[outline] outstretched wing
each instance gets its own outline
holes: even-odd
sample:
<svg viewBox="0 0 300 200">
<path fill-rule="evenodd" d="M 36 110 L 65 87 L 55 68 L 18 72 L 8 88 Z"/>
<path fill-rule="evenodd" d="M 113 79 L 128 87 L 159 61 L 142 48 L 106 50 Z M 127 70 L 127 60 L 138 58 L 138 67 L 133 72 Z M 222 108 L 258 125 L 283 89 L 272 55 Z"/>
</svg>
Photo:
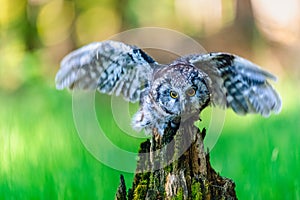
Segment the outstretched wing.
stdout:
<svg viewBox="0 0 300 200">
<path fill-rule="evenodd" d="M 139 100 L 141 91 L 149 86 L 149 78 L 152 73 L 152 69 L 151 65 L 156 63 L 153 59 L 140 49 L 136 47 L 119 42 L 113 41 L 105 41 L 103 42 L 92 43 L 74 51 L 69 54 L 62 60 L 60 69 L 56 75 L 56 85 L 57 89 L 62 89 L 67 87 L 71 89 L 87 89 L 92 90 L 97 89 L 103 93 L 119 95 L 122 94 L 124 98 L 132 102 Z"/>
<path fill-rule="evenodd" d="M 281 108 L 281 100 L 277 92 L 273 88 L 268 81 L 270 79 L 275 81 L 277 77 L 261 69 L 256 65 L 249 61 L 235 55 L 224 53 L 211 53 L 207 54 L 193 55 L 182 58 L 194 65 L 207 74 L 211 78 L 210 88 L 212 95 L 212 103 L 221 106 L 231 107 L 237 114 L 258 113 L 266 117 L 270 115 L 272 111 L 276 113 L 280 112 Z"/>
</svg>

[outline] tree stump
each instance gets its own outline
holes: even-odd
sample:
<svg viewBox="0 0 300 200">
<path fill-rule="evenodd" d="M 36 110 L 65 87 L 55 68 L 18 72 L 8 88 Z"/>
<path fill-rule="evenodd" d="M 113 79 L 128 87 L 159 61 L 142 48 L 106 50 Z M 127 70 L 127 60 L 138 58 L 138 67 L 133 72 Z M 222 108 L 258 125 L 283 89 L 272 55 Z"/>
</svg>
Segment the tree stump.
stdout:
<svg viewBox="0 0 300 200">
<path fill-rule="evenodd" d="M 142 143 L 139 152 L 139 158 L 133 183 L 131 189 L 129 189 L 126 196 L 125 180 L 121 174 L 121 181 L 115 199 L 122 200 L 134 200 L 145 199 L 149 200 L 166 199 L 185 199 L 197 200 L 208 199 L 237 199 L 235 191 L 235 185 L 233 181 L 227 178 L 222 177 L 211 167 L 209 159 L 209 153 L 205 153 L 203 141 L 206 133 L 204 128 L 201 132 L 194 124 L 194 120 L 187 120 L 186 122 L 182 122 L 177 130 L 168 127 L 162 137 L 154 129 L 152 138 Z"/>
</svg>

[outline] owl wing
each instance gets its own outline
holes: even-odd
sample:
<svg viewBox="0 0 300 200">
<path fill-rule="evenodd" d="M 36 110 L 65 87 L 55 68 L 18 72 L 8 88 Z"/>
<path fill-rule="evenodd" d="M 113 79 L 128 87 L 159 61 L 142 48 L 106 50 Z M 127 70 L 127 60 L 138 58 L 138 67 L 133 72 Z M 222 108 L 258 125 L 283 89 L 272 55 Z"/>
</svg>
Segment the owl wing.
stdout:
<svg viewBox="0 0 300 200">
<path fill-rule="evenodd" d="M 266 117 L 270 115 L 272 111 L 276 113 L 280 112 L 281 108 L 281 100 L 277 92 L 273 88 L 268 81 L 269 79 L 276 81 L 276 77 L 268 72 L 261 69 L 256 65 L 249 61 L 238 56 L 226 53 L 208 53 L 210 54 L 193 55 L 183 58 L 207 74 L 210 79 L 210 83 L 209 83 L 212 96 L 212 103 L 224 107 L 224 106 L 231 107 L 237 114 L 258 113 Z"/>
<path fill-rule="evenodd" d="M 142 91 L 149 86 L 149 75 L 152 74 L 152 69 L 151 65 L 156 63 L 153 59 L 140 49 L 136 47 L 119 42 L 113 41 L 106 41 L 102 42 L 92 43 L 74 51 L 69 54 L 63 59 L 55 80 L 57 89 L 62 89 L 67 87 L 70 89 L 84 89 L 93 90 L 97 89 L 102 93 L 113 94 L 118 95 L 122 94 L 125 99 L 135 103 L 138 100 Z"/>
</svg>

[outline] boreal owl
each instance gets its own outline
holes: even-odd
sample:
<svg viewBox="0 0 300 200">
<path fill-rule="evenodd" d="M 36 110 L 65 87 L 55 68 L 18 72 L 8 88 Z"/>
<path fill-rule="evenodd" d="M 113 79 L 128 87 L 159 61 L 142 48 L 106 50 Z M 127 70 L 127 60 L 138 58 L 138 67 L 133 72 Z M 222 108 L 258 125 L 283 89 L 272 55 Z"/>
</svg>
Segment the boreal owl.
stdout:
<svg viewBox="0 0 300 200">
<path fill-rule="evenodd" d="M 72 52 L 63 59 L 59 70 L 56 76 L 56 85 L 57 89 L 69 88 L 74 89 L 96 90 L 111 95 L 121 95 L 130 102 L 140 102 L 140 107 L 132 121 L 133 128 L 137 130 L 144 129 L 146 133 L 150 133 L 154 128 L 162 136 L 167 126 L 178 128 L 179 122 L 192 116 L 198 116 L 203 109 L 210 105 L 230 108 L 238 114 L 257 113 L 267 117 L 273 112 L 278 113 L 281 108 L 281 100 L 278 94 L 269 83 L 269 79 L 276 80 L 275 76 L 263 70 L 251 62 L 238 56 L 227 53 L 208 53 L 183 56 L 167 65 L 158 63 L 138 47 L 115 41 L 105 41 L 92 43 Z"/>
</svg>

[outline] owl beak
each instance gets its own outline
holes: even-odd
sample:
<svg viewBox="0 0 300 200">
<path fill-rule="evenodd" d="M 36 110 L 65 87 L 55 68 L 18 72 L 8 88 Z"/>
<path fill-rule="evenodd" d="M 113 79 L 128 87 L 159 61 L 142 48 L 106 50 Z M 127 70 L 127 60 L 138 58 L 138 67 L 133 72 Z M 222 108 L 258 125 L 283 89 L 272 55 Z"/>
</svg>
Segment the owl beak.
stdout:
<svg viewBox="0 0 300 200">
<path fill-rule="evenodd" d="M 187 120 L 188 119 L 196 114 L 195 110 L 192 108 L 192 104 L 187 103 L 183 102 L 181 105 L 181 116 L 183 121 Z"/>
<path fill-rule="evenodd" d="M 186 100 L 182 100 L 184 101 L 181 101 L 181 113 L 182 115 L 191 113 L 192 109 L 192 107 L 193 105 L 187 101 Z"/>
<path fill-rule="evenodd" d="M 185 110 L 186 112 L 186 107 L 184 103 L 182 103 L 181 106 L 181 114 L 184 114 Z"/>
</svg>

